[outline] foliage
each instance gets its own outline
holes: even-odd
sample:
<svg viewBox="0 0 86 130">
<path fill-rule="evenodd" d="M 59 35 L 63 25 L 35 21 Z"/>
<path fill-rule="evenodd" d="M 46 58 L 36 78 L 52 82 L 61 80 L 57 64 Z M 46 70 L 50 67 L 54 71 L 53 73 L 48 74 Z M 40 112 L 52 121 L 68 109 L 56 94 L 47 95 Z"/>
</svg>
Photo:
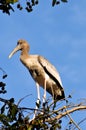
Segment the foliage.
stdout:
<svg viewBox="0 0 86 130">
<path fill-rule="evenodd" d="M 0 11 L 1 9 L 3 13 L 8 13 L 6 14 L 10 15 L 10 10 L 12 10 L 14 12 L 13 4 L 17 3 L 17 7 L 20 11 L 21 10 L 24 8 L 24 5 L 22 6 L 20 1 L 18 0 L 0 0 Z M 25 7 L 26 5 L 25 10 L 26 8 L 27 12 L 29 12 L 33 11 L 33 7 L 36 5 L 38 5 L 39 1 L 40 0 L 26 0 L 25 3 Z M 60 4 L 60 2 L 67 2 L 67 0 L 52 0 L 52 6 L 54 6 Z"/>
<path fill-rule="evenodd" d="M 86 117 L 84 118 L 77 124 L 71 116 L 70 113 L 72 113 L 76 111 L 82 110 L 86 110 L 86 100 L 83 101 L 85 102 L 81 102 L 77 104 L 71 103 L 67 100 L 71 99 L 71 95 L 69 95 L 67 99 L 64 100 L 64 99 L 58 102 L 57 101 L 51 102 L 51 101 L 49 98 L 45 103 L 41 104 L 36 104 L 38 108 L 36 111 L 34 108 L 32 108 L 20 107 L 20 103 L 25 97 L 19 100 L 19 101 L 16 105 L 15 100 L 13 97 L 9 99 L 4 99 L 0 97 L 0 129 L 5 130 L 61 130 L 62 126 L 63 120 L 64 117 L 68 118 L 68 124 L 66 128 L 66 130 L 72 130 L 76 128 L 79 130 L 81 130 L 79 126 L 79 124 L 85 121 L 86 121 Z M 6 88 L 6 84 L 2 82 L 0 82 L 0 94 L 4 94 L 6 93 L 5 86 Z M 2 79 L 4 79 L 8 76 L 7 75 L 3 69 L 1 67 L 0 69 L 3 73 Z M 36 112 L 36 116 L 33 120 L 29 119 L 31 118 L 30 115 L 35 113 L 34 112 L 34 111 Z"/>
</svg>

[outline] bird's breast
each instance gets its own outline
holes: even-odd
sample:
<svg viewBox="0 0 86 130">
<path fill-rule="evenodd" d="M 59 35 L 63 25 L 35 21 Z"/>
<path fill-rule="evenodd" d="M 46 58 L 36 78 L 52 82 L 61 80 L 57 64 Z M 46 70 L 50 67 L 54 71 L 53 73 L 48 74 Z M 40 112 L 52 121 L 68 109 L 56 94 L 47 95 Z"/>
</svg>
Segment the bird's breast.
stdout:
<svg viewBox="0 0 86 130">
<path fill-rule="evenodd" d="M 34 80 L 41 86 L 44 86 L 45 75 L 44 70 L 40 67 L 34 66 L 30 68 L 29 71 Z"/>
<path fill-rule="evenodd" d="M 47 93 L 48 91 L 51 95 L 55 95 L 53 94 L 58 95 L 59 94 L 60 96 L 59 92 L 60 93 L 59 91 L 61 90 L 58 90 L 58 87 L 56 83 L 46 72 L 39 62 L 35 59 L 32 60 L 28 59 L 27 60 L 25 59 L 21 60 L 23 59 L 20 59 L 21 61 L 29 71 L 32 77 L 40 86 L 44 88 L 44 84 L 46 81 L 46 87 Z"/>
<path fill-rule="evenodd" d="M 29 71 L 31 75 L 36 82 L 38 82 L 39 85 L 43 86 L 43 84 L 45 77 L 45 72 L 43 68 L 39 63 L 36 58 L 32 58 L 24 59 L 20 58 L 21 61 L 24 65 Z M 47 76 L 46 76 L 47 78 L 49 77 Z"/>
</svg>

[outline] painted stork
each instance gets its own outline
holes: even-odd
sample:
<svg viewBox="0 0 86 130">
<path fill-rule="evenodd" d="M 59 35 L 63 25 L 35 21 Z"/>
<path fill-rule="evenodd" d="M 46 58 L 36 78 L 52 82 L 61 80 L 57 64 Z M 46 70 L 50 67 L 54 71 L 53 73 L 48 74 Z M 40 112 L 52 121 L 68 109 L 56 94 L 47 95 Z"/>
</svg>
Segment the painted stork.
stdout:
<svg viewBox="0 0 86 130">
<path fill-rule="evenodd" d="M 10 53 L 9 58 L 11 58 L 13 54 L 17 52 L 19 50 L 21 50 L 20 60 L 25 66 L 29 71 L 34 80 L 35 80 L 37 88 L 38 98 L 40 101 L 40 95 L 39 86 L 43 87 L 44 89 L 44 93 L 43 98 L 45 102 L 46 96 L 46 91 L 52 95 L 53 99 L 57 100 L 57 101 L 65 98 L 64 90 L 62 84 L 59 74 L 53 65 L 47 60 L 43 57 L 39 55 L 32 55 L 28 54 L 30 47 L 28 43 L 24 40 L 23 41 L 22 39 L 18 41 L 17 44 L 17 45 L 14 50 Z"/>
</svg>

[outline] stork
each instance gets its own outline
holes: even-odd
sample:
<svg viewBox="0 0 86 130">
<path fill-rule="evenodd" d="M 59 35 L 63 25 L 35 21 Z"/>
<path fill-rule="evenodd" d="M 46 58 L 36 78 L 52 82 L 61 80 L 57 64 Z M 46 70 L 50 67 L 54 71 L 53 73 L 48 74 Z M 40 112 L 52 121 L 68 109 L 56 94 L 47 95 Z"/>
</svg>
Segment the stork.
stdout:
<svg viewBox="0 0 86 130">
<path fill-rule="evenodd" d="M 63 86 L 58 72 L 54 66 L 47 60 L 43 57 L 39 55 L 32 55 L 28 54 L 28 53 L 30 49 L 30 47 L 28 43 L 24 40 L 20 39 L 19 41 L 18 39 L 17 45 L 11 53 L 10 52 L 9 58 L 11 58 L 14 54 L 15 53 L 20 50 L 21 51 L 20 60 L 23 64 L 29 71 L 34 80 L 35 80 L 37 89 L 38 96 L 38 100 L 40 100 L 40 95 L 39 86 L 41 86 L 44 90 L 43 101 L 45 101 L 46 97 L 46 91 L 52 95 L 53 99 L 58 101 L 59 100 L 64 99 L 65 97 Z"/>
</svg>

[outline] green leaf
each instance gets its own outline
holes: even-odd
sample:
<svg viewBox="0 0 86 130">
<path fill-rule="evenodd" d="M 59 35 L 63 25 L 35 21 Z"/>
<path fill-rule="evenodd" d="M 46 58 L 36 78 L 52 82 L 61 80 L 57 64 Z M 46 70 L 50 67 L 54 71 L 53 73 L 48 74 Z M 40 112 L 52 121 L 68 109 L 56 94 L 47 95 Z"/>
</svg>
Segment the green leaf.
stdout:
<svg viewBox="0 0 86 130">
<path fill-rule="evenodd" d="M 11 4 L 13 4 L 19 1 L 17 0 L 6 0 L 6 3 Z"/>
<path fill-rule="evenodd" d="M 66 0 L 60 0 L 63 2 L 69 2 Z"/>
<path fill-rule="evenodd" d="M 2 79 L 3 78 L 4 80 L 7 76 L 7 75 L 8 74 L 3 75 Z"/>
<path fill-rule="evenodd" d="M 4 125 L 9 126 L 9 117 L 5 116 L 7 115 L 1 114 L 0 115 L 0 122 Z"/>
<path fill-rule="evenodd" d="M 11 121 L 16 120 L 16 116 L 18 111 L 17 105 L 13 104 L 9 104 L 9 110 L 8 115 L 11 120 Z"/>
<path fill-rule="evenodd" d="M 31 125 L 28 129 L 27 127 L 27 130 L 32 130 L 32 126 Z"/>
<path fill-rule="evenodd" d="M 56 0 L 52 0 L 52 5 L 53 7 L 56 3 Z"/>
<path fill-rule="evenodd" d="M 6 104 L 4 104 L 1 108 L 1 114 L 3 114 L 4 113 Z"/>
<path fill-rule="evenodd" d="M 17 106 L 15 105 L 13 105 L 11 110 L 12 118 L 14 119 L 15 118 L 18 111 Z"/>
</svg>

